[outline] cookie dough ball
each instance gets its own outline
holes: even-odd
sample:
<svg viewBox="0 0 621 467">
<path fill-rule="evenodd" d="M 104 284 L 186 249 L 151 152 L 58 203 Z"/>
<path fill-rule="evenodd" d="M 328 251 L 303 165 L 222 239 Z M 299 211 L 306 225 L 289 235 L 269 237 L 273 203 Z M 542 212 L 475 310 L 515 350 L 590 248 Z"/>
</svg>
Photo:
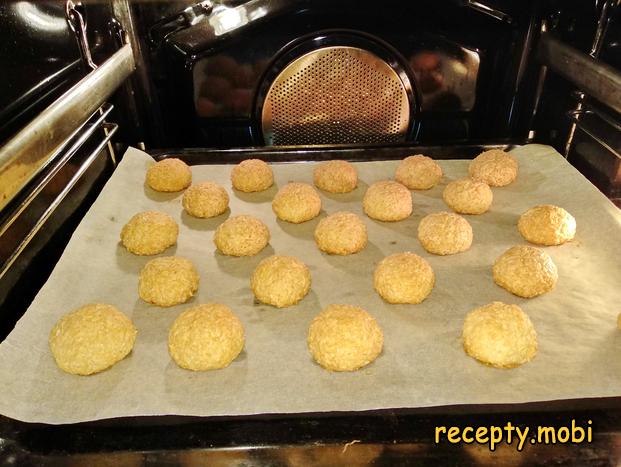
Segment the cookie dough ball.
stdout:
<svg viewBox="0 0 621 467">
<path fill-rule="evenodd" d="M 146 211 L 134 215 L 122 229 L 120 234 L 121 242 L 126 249 L 132 253 L 139 255 L 153 255 L 161 253 L 169 247 L 175 244 L 177 240 L 179 229 L 177 224 L 171 216 L 165 213 L 156 211 Z"/>
<path fill-rule="evenodd" d="M 314 236 L 317 245 L 320 250 L 329 254 L 346 255 L 356 253 L 364 249 L 367 244 L 368 239 L 366 226 L 360 217 L 353 213 L 344 211 L 335 213 L 321 220 L 315 229 Z"/>
<path fill-rule="evenodd" d="M 182 203 L 185 210 L 189 215 L 200 218 L 208 218 L 217 216 L 225 212 L 229 204 L 229 196 L 223 187 L 213 182 L 204 182 L 191 186 L 183 195 Z"/>
<path fill-rule="evenodd" d="M 516 179 L 518 171 L 518 162 L 506 152 L 498 149 L 493 149 L 484 152 L 471 161 L 469 168 L 469 175 L 474 179 L 496 187 L 505 186 L 511 183 Z"/>
<path fill-rule="evenodd" d="M 67 373 L 79 375 L 88 375 L 102 371 L 112 366 L 124 358 L 131 352 L 137 335 L 137 331 L 130 319 L 112 305 L 104 304 L 87 304 L 61 318 L 52 329 L 49 338 L 49 343 L 52 354 L 58 366 Z"/>
<path fill-rule="evenodd" d="M 500 302 L 492 302 L 469 313 L 465 320 L 463 328 L 463 343 L 466 353 L 472 357 L 486 364 L 500 368 L 511 368 L 519 366 L 533 359 L 537 352 L 537 334 L 531 321 L 518 305 L 510 305 Z"/>
<path fill-rule="evenodd" d="M 353 371 L 363 367 L 374 361 L 380 355 L 383 345 L 383 332 L 374 318 L 364 309 L 355 306 L 334 304 L 328 306 L 314 318 L 309 328 L 307 340 L 309 350 L 315 361 L 328 370 L 337 371 Z"/>
<path fill-rule="evenodd" d="M 288 183 L 279 190 L 275 196 L 272 203 L 272 209 L 279 219 L 293 223 L 301 223 L 315 218 L 319 213 L 321 209 L 321 198 L 314 188 L 308 184 L 304 183 Z"/>
<path fill-rule="evenodd" d="M 493 276 L 495 283 L 512 293 L 520 297 L 529 298 L 537 296 L 552 290 L 557 282 L 558 276 L 557 268 L 549 255 L 540 249 L 529 246 L 514 246 L 497 258 L 493 266 Z"/>
<path fill-rule="evenodd" d="M 370 218 L 381 221 L 398 221 L 407 218 L 412 212 L 412 196 L 408 189 L 403 185 L 397 182 L 391 181 L 379 181 L 371 185 L 367 190 L 363 199 L 363 207 L 365 212 Z"/>
<path fill-rule="evenodd" d="M 350 163 L 346 161 L 335 160 L 319 164 L 314 170 L 314 184 L 322 190 L 332 193 L 345 193 L 353 191 L 356 188 L 358 179 L 356 168 Z"/>
<path fill-rule="evenodd" d="M 398 164 L 395 175 L 395 180 L 410 189 L 421 190 L 426 190 L 431 188 L 437 184 L 441 180 L 443 173 L 441 168 L 432 158 L 422 155 L 416 155 L 407 157 Z"/>
<path fill-rule="evenodd" d="M 254 256 L 267 246 L 270 239 L 270 233 L 268 227 L 261 221 L 253 216 L 245 215 L 239 215 L 228 219 L 217 227 L 214 237 L 214 242 L 219 251 L 225 255 L 236 256 Z"/>
<path fill-rule="evenodd" d="M 540 205 L 532 208 L 522 214 L 518 222 L 518 229 L 521 235 L 528 241 L 535 244 L 550 246 L 559 245 L 574 238 L 576 230 L 576 223 L 575 218 L 564 209 L 560 207 L 552 205 Z"/>
<path fill-rule="evenodd" d="M 421 244 L 428 252 L 438 255 L 447 255 L 459 253 L 468 250 L 472 244 L 473 236 L 472 228 L 466 219 L 454 213 L 444 212 L 440 212 L 427 215 L 421 220 L 418 229 L 418 237 Z"/>
<path fill-rule="evenodd" d="M 405 252 L 391 255 L 383 259 L 375 269 L 374 278 L 374 287 L 381 297 L 389 303 L 398 304 L 417 304 L 426 299 L 434 287 L 435 277 L 433 270 L 428 262 L 420 256 L 410 252 Z"/>
<path fill-rule="evenodd" d="M 195 306 L 181 313 L 174 322 L 169 332 L 168 345 L 169 352 L 173 360 L 182 368 L 195 371 L 204 371 L 225 368 L 239 355 L 244 346 L 244 330 L 241 322 L 229 307 L 221 304 L 211 303 Z"/>
<path fill-rule="evenodd" d="M 481 214 L 489 210 L 493 199 L 493 194 L 491 188 L 486 183 L 468 178 L 464 178 L 450 182 L 443 191 L 443 199 L 448 206 L 455 211 L 462 214 Z"/>
<path fill-rule="evenodd" d="M 311 285 L 311 275 L 307 266 L 295 257 L 287 256 L 273 255 L 261 261 L 256 268 L 251 277 L 251 288 L 256 298 L 261 302 L 281 308 L 296 304 L 309 292 Z"/>
<path fill-rule="evenodd" d="M 140 272 L 139 285 L 139 296 L 143 301 L 162 307 L 167 307 L 183 303 L 189 300 L 197 292 L 199 281 L 199 274 L 191 262 L 187 259 L 180 257 L 171 256 L 156 258 L 148 262 Z"/>
<path fill-rule="evenodd" d="M 232 169 L 231 174 L 231 179 L 233 187 L 238 190 L 244 192 L 253 192 L 264 191 L 273 185 L 273 173 L 271 167 L 264 161 L 257 159 L 249 159 L 241 162 Z"/>
<path fill-rule="evenodd" d="M 148 186 L 154 190 L 161 192 L 175 192 L 180 191 L 186 188 L 191 184 L 192 176 L 190 167 L 178 158 L 164 159 L 150 166 L 146 174 L 146 182 Z"/>
</svg>

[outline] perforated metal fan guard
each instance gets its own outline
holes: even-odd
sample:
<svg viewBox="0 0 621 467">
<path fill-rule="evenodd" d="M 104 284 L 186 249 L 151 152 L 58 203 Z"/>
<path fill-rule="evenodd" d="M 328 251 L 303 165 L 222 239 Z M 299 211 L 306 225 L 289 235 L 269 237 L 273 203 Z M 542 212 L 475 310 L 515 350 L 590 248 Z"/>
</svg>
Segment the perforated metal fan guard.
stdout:
<svg viewBox="0 0 621 467">
<path fill-rule="evenodd" d="M 409 126 L 410 106 L 407 92 L 399 76 L 385 61 L 368 51 L 356 47 L 336 46 L 318 49 L 299 57 L 286 66 L 273 82 L 266 95 L 262 110 L 262 129 L 265 142 L 272 145 L 357 144 L 385 143 L 403 141 Z"/>
</svg>

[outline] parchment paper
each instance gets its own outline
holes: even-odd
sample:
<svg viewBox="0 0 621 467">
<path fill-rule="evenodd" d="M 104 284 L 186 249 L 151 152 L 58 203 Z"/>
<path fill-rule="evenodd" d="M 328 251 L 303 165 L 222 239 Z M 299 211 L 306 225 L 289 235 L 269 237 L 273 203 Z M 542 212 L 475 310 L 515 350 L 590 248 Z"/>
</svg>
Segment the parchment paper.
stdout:
<svg viewBox="0 0 621 467">
<path fill-rule="evenodd" d="M 298 225 L 277 221 L 270 208 L 273 194 L 288 181 L 312 182 L 313 163 L 273 164 L 276 186 L 263 193 L 245 194 L 232 191 L 229 179 L 231 166 L 192 166 L 194 181 L 214 180 L 225 186 L 230 195 L 230 210 L 215 219 L 193 219 L 182 212 L 181 194 L 158 194 L 143 186 L 145 171 L 152 161 L 148 155 L 131 148 L 76 231 L 46 284 L 8 338 L 0 346 L 0 413 L 18 420 L 58 424 L 126 416 L 174 414 L 202 416 L 343 411 L 459 404 L 506 403 L 621 395 L 621 333 L 615 324 L 621 305 L 619 282 L 621 275 L 621 212 L 556 152 L 547 146 L 527 145 L 511 152 L 520 162 L 519 179 L 508 187 L 495 188 L 491 213 L 467 217 L 475 232 L 472 249 L 457 255 L 442 257 L 425 253 L 415 236 L 418 223 L 425 214 L 447 209 L 440 196 L 448 181 L 466 175 L 468 160 L 440 161 L 445 174 L 442 184 L 428 191 L 413 192 L 414 214 L 398 224 L 376 222 L 363 215 L 360 202 L 369 183 L 393 177 L 396 161 L 358 163 L 360 185 L 353 193 L 341 195 L 322 194 L 322 217 L 338 210 L 349 210 L 362 215 L 369 229 L 369 245 L 355 256 L 340 257 L 325 255 L 316 248 L 312 234 L 320 218 Z M 139 331 L 133 353 L 111 369 L 89 377 L 71 376 L 57 368 L 48 349 L 48 332 L 62 315 L 91 301 L 112 303 L 131 317 Z M 151 257 L 135 257 L 119 245 L 119 231 L 133 214 L 152 208 L 170 213 L 180 224 L 179 242 L 162 255 L 181 255 L 193 260 L 201 275 L 199 292 L 188 304 L 162 309 L 142 302 L 137 295 L 138 271 Z M 525 243 L 515 227 L 520 214 L 532 206 L 545 203 L 561 205 L 577 218 L 577 239 L 562 246 L 545 248 L 559 268 L 558 286 L 551 292 L 533 299 L 519 299 L 493 283 L 491 272 L 492 261 L 512 245 Z M 225 370 L 196 373 L 178 368 L 167 354 L 167 335 L 170 324 L 187 306 L 213 301 L 228 304 L 242 320 L 247 336 L 245 351 Z M 375 316 L 386 334 L 383 354 L 370 366 L 354 373 L 332 373 L 314 364 L 306 347 L 306 330 L 313 316 L 330 303 L 347 303 L 362 306 Z M 539 335 L 539 353 L 532 362 L 510 371 L 485 367 L 464 353 L 461 341 L 462 320 L 470 310 L 494 300 L 519 304 L 532 320 Z M 436 273 L 436 286 L 427 300 L 418 305 L 388 305 L 374 292 L 372 282 L 373 267 L 388 254 L 410 250 L 428 259 Z M 255 304 L 248 280 L 258 261 L 274 253 L 296 255 L 311 268 L 313 290 L 297 306 L 281 309 Z M 256 215 L 268 225 L 273 236 L 269 246 L 255 258 L 231 258 L 217 253 L 212 241 L 214 229 L 229 216 L 246 213 Z"/>
</svg>

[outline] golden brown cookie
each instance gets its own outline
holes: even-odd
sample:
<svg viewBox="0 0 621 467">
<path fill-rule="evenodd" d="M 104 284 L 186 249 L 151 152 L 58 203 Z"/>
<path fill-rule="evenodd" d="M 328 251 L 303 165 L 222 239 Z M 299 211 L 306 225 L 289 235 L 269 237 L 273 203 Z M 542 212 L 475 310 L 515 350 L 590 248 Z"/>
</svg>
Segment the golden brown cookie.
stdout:
<svg viewBox="0 0 621 467">
<path fill-rule="evenodd" d="M 291 256 L 273 255 L 261 261 L 253 272 L 251 279 L 251 288 L 256 298 L 261 302 L 280 308 L 296 304 L 309 292 L 311 285 L 311 275 L 307 266 L 296 258 Z"/>
<path fill-rule="evenodd" d="M 282 187 L 275 196 L 272 203 L 272 209 L 279 219 L 287 222 L 296 223 L 300 223 L 305 222 L 314 218 L 318 215 L 321 209 L 321 199 L 319 195 L 310 184 L 293 182 Z"/>
<path fill-rule="evenodd" d="M 130 252 L 139 255 L 154 255 L 162 252 L 176 243 L 179 229 L 177 224 L 172 217 L 165 213 L 157 211 L 146 211 L 134 215 L 122 229 L 120 234 L 121 242 Z"/>
<path fill-rule="evenodd" d="M 409 217 L 412 212 L 412 196 L 408 189 L 403 185 L 397 182 L 391 181 L 379 181 L 371 185 L 366 192 L 363 199 L 363 207 L 365 212 L 370 218 L 381 221 L 399 221 Z"/>
<path fill-rule="evenodd" d="M 483 152 L 470 162 L 469 169 L 469 176 L 474 179 L 496 187 L 505 186 L 511 183 L 516 179 L 518 171 L 518 162 L 508 153 L 499 149 L 494 149 Z"/>
<path fill-rule="evenodd" d="M 317 245 L 320 250 L 329 254 L 344 255 L 354 254 L 364 249 L 367 244 L 368 239 L 366 226 L 360 217 L 353 213 L 342 211 L 333 214 L 321 220 L 315 229 L 314 236 Z"/>
<path fill-rule="evenodd" d="M 472 244 L 473 236 L 472 228 L 466 219 L 454 213 L 446 212 L 440 212 L 427 215 L 420 222 L 418 229 L 418 237 L 421 244 L 428 252 L 438 255 L 447 255 L 459 253 L 468 250 Z"/>
<path fill-rule="evenodd" d="M 398 304 L 417 304 L 426 299 L 433 289 L 435 281 L 434 271 L 426 260 L 410 251 L 391 255 L 383 259 L 376 268 L 374 274 L 374 287 L 381 297 L 389 303 Z"/>
<path fill-rule="evenodd" d="M 231 174 L 231 179 L 233 187 L 238 190 L 244 192 L 257 192 L 266 190 L 273 185 L 273 173 L 271 167 L 264 161 L 257 159 L 249 159 L 241 162 L 232 169 Z"/>
<path fill-rule="evenodd" d="M 353 191 L 356 188 L 358 179 L 356 168 L 350 162 L 339 160 L 334 160 L 319 164 L 315 167 L 313 175 L 315 185 L 322 190 L 332 193 L 345 193 Z"/>
<path fill-rule="evenodd" d="M 497 258 L 493 266 L 493 275 L 495 283 L 512 293 L 521 297 L 528 298 L 534 297 L 552 290 L 557 282 L 558 276 L 557 268 L 549 255 L 542 250 L 531 246 L 514 246 Z"/>
<path fill-rule="evenodd" d="M 189 166 L 179 159 L 175 158 L 168 158 L 155 163 L 148 168 L 146 175 L 146 182 L 148 186 L 154 190 L 161 192 L 175 192 L 180 191 L 186 188 L 191 184 L 192 176 L 191 170 Z"/>
<path fill-rule="evenodd" d="M 443 191 L 443 198 L 446 204 L 452 209 L 458 213 L 465 214 L 481 214 L 489 210 L 493 199 L 493 194 L 491 188 L 486 183 L 468 178 L 464 178 L 450 182 Z"/>
<path fill-rule="evenodd" d="M 195 306 L 181 313 L 174 322 L 169 332 L 168 343 L 169 352 L 174 361 L 182 368 L 195 371 L 204 371 L 225 368 L 240 354 L 244 346 L 245 339 L 243 326 L 241 322 L 228 306 L 220 304 L 210 303 Z"/>
<path fill-rule="evenodd" d="M 245 215 L 240 215 L 229 218 L 217 227 L 214 236 L 214 242 L 219 251 L 225 255 L 236 256 L 254 256 L 267 246 L 270 239 L 270 233 L 268 227 L 261 221 L 253 216 Z"/>
<path fill-rule="evenodd" d="M 216 183 L 212 182 L 203 182 L 193 185 L 187 189 L 182 198 L 182 203 L 185 210 L 189 215 L 200 218 L 208 218 L 217 216 L 225 212 L 229 204 L 229 197 L 225 189 Z"/>
<path fill-rule="evenodd" d="M 513 368 L 528 362 L 534 358 L 537 352 L 537 335 L 531 320 L 517 305 L 510 305 L 500 302 L 492 302 L 469 313 L 465 320 L 462 333 L 464 349 L 468 355 L 486 364 L 500 368 Z"/>
<path fill-rule="evenodd" d="M 156 258 L 148 262 L 140 272 L 139 285 L 139 297 L 149 303 L 163 307 L 167 307 L 187 302 L 196 292 L 199 284 L 199 275 L 193 264 L 187 259 L 180 257 L 171 256 Z"/>
<path fill-rule="evenodd" d="M 576 223 L 575 218 L 564 209 L 560 207 L 552 205 L 540 205 L 532 208 L 523 213 L 518 222 L 518 229 L 521 235 L 528 241 L 535 244 L 550 246 L 562 244 L 574 238 L 576 230 Z"/>
<path fill-rule="evenodd" d="M 52 329 L 49 338 L 49 343 L 52 354 L 58 366 L 65 372 L 78 375 L 88 375 L 102 371 L 112 366 L 124 358 L 131 352 L 137 335 L 137 331 L 130 319 L 112 305 L 104 304 L 88 304 L 77 309 L 61 318 Z"/>
<path fill-rule="evenodd" d="M 407 157 L 401 161 L 397 167 L 395 174 L 395 180 L 410 189 L 421 190 L 427 190 L 438 184 L 442 177 L 443 173 L 441 168 L 432 158 L 422 155 L 415 155 Z"/>
<path fill-rule="evenodd" d="M 314 318 L 309 328 L 307 340 L 309 350 L 315 361 L 328 370 L 337 371 L 353 371 L 363 367 L 374 361 L 381 353 L 383 346 L 383 332 L 374 318 L 363 309 L 355 306 L 334 304 L 328 306 Z"/>
</svg>

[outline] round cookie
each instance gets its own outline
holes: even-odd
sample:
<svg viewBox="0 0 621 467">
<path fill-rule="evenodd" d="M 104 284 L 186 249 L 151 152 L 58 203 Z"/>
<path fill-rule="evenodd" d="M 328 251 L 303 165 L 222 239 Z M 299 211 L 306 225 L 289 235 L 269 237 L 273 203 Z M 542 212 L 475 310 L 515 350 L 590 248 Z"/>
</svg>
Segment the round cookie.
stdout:
<svg viewBox="0 0 621 467">
<path fill-rule="evenodd" d="M 528 362 L 534 358 L 537 352 L 537 334 L 531 321 L 518 305 L 510 305 L 500 302 L 492 302 L 469 313 L 465 319 L 462 336 L 464 349 L 468 355 L 486 364 L 500 368 L 513 368 Z"/>
<path fill-rule="evenodd" d="M 231 181 L 234 188 L 243 192 L 253 192 L 264 191 L 273 185 L 273 173 L 271 167 L 264 161 L 257 159 L 249 159 L 241 162 L 232 169 L 231 174 Z"/>
<path fill-rule="evenodd" d="M 314 218 L 318 215 L 321 209 L 321 198 L 314 188 L 310 184 L 293 182 L 287 184 L 280 189 L 275 196 L 272 203 L 272 209 L 279 219 L 293 223 L 300 223 L 305 222 Z"/>
<path fill-rule="evenodd" d="M 345 193 L 353 191 L 356 187 L 358 181 L 357 170 L 350 162 L 339 160 L 334 160 L 319 164 L 314 170 L 313 175 L 315 185 L 322 190 L 332 193 Z"/>
<path fill-rule="evenodd" d="M 559 245 L 574 238 L 576 230 L 576 223 L 575 218 L 564 209 L 560 207 L 552 205 L 540 205 L 532 208 L 523 213 L 518 222 L 518 229 L 521 235 L 528 241 L 535 244 L 550 246 Z"/>
<path fill-rule="evenodd" d="M 371 185 L 367 190 L 363 199 L 363 207 L 365 212 L 370 218 L 381 221 L 399 221 L 408 217 L 412 212 L 412 196 L 408 189 L 403 185 L 397 182 L 391 181 L 379 181 Z"/>
<path fill-rule="evenodd" d="M 296 304 L 309 292 L 311 285 L 311 275 L 307 266 L 295 257 L 289 256 L 273 255 L 261 261 L 253 272 L 251 279 L 251 288 L 256 298 L 261 302 L 281 308 Z"/>
<path fill-rule="evenodd" d="M 169 332 L 168 343 L 169 353 L 174 361 L 182 368 L 195 371 L 204 371 L 225 368 L 239 355 L 244 346 L 244 330 L 241 322 L 228 306 L 220 304 L 210 303 L 195 306 L 181 313 L 173 323 Z"/>
<path fill-rule="evenodd" d="M 137 331 L 130 319 L 112 305 L 104 304 L 88 304 L 62 317 L 51 330 L 49 337 L 49 343 L 52 354 L 58 366 L 67 373 L 79 375 L 88 375 L 102 371 L 112 366 L 124 358 L 131 352 L 137 335 Z"/>
<path fill-rule="evenodd" d="M 177 240 L 179 229 L 177 224 L 172 217 L 165 213 L 157 211 L 146 211 L 134 215 L 122 229 L 120 236 L 121 242 L 126 249 L 132 253 L 139 255 L 153 255 L 161 253 L 169 247 L 175 244 Z"/>
<path fill-rule="evenodd" d="M 374 361 L 381 353 L 383 346 L 383 332 L 374 318 L 367 312 L 361 308 L 355 306 L 334 304 L 327 307 L 313 319 L 309 328 L 307 342 L 310 353 L 316 362 L 326 369 L 334 371 L 353 371 L 363 367 Z"/>
<path fill-rule="evenodd" d="M 482 153 L 472 160 L 469 166 L 469 175 L 474 179 L 496 187 L 505 186 L 511 183 L 516 179 L 518 171 L 518 162 L 510 155 L 506 152 L 498 149 L 492 149 Z"/>
<path fill-rule="evenodd" d="M 491 188 L 486 183 L 468 178 L 464 178 L 450 182 L 443 191 L 443 198 L 446 204 L 452 209 L 458 213 L 465 214 L 481 214 L 489 210 L 493 199 L 493 194 Z"/>
<path fill-rule="evenodd" d="M 268 243 L 270 239 L 270 233 L 268 228 L 261 220 L 249 215 L 239 215 L 230 218 L 218 226 L 214 235 L 214 242 L 219 251 L 225 255 L 236 256 L 253 256 L 260 252 Z"/>
<path fill-rule="evenodd" d="M 189 166 L 179 159 L 175 158 L 168 158 L 155 163 L 148 168 L 146 175 L 146 182 L 148 186 L 154 190 L 161 192 L 175 192 L 180 191 L 186 188 L 191 184 L 192 176 L 191 170 Z"/>
<path fill-rule="evenodd" d="M 429 263 L 421 257 L 411 252 L 404 252 L 391 255 L 383 259 L 376 268 L 374 274 L 374 288 L 383 299 L 389 303 L 398 304 L 417 304 L 426 299 L 433 289 L 435 282 L 434 272 Z"/>
<path fill-rule="evenodd" d="M 368 239 L 366 226 L 359 216 L 350 212 L 341 211 L 333 214 L 321 220 L 317 226 L 314 233 L 315 242 L 320 250 L 329 254 L 346 255 L 356 253 L 364 249 L 367 244 Z"/>
<path fill-rule="evenodd" d="M 171 256 L 156 258 L 148 262 L 140 272 L 139 285 L 139 296 L 143 301 L 162 307 L 167 307 L 183 303 L 189 300 L 197 292 L 199 281 L 199 274 L 191 262 L 187 259 L 180 257 Z"/>
<path fill-rule="evenodd" d="M 495 283 L 512 293 L 520 297 L 529 298 L 537 296 L 552 290 L 557 282 L 558 276 L 557 268 L 549 255 L 542 250 L 531 246 L 514 246 L 497 258 L 493 266 L 493 276 Z"/>
<path fill-rule="evenodd" d="M 421 190 L 428 190 L 437 184 L 441 180 L 443 173 L 441 168 L 432 158 L 422 155 L 414 155 L 405 158 L 399 164 L 395 173 L 395 180 L 410 189 Z"/>
<path fill-rule="evenodd" d="M 440 212 L 427 215 L 420 222 L 418 229 L 418 237 L 421 244 L 428 252 L 438 255 L 447 255 L 459 253 L 468 250 L 472 244 L 473 236 L 472 228 L 466 219 L 454 213 L 446 212 Z"/>
<path fill-rule="evenodd" d="M 187 189 L 183 196 L 182 201 L 183 208 L 189 215 L 200 218 L 208 218 L 217 216 L 225 212 L 228 207 L 229 201 L 229 196 L 223 187 L 213 182 L 204 182 L 194 185 Z"/>
</svg>

